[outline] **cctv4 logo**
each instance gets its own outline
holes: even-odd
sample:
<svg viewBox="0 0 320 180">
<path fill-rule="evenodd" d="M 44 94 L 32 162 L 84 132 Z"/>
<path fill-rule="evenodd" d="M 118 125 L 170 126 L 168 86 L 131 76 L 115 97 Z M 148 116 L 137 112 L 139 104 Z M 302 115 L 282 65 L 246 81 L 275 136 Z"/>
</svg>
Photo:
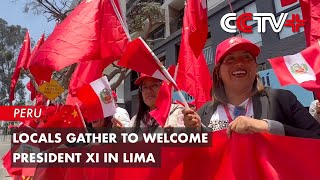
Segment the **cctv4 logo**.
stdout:
<svg viewBox="0 0 320 180">
<path fill-rule="evenodd" d="M 278 19 L 278 21 L 273 13 L 245 13 L 241 14 L 237 19 L 237 17 L 236 13 L 227 13 L 221 18 L 220 23 L 221 26 L 223 30 L 229 33 L 236 33 L 237 29 L 238 28 L 240 32 L 248 33 L 252 33 L 252 30 L 253 26 L 251 25 L 247 25 L 248 20 L 249 21 L 256 21 L 257 23 L 257 31 L 260 33 L 265 33 L 266 31 L 266 24 L 268 21 L 271 26 L 273 31 L 278 33 L 282 30 L 283 26 L 291 27 L 292 28 L 292 32 L 300 32 L 300 27 L 304 26 L 306 21 L 302 19 L 300 19 L 300 15 L 298 14 L 292 14 L 292 18 L 291 19 L 287 19 L 288 17 L 288 13 L 281 13 Z M 232 24 L 231 22 L 234 22 L 235 20 L 235 25 Z"/>
</svg>

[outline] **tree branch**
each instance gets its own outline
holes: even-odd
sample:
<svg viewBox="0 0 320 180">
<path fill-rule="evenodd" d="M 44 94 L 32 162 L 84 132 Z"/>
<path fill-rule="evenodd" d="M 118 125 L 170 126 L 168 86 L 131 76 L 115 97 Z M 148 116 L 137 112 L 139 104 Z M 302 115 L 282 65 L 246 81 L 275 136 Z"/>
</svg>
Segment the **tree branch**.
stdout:
<svg viewBox="0 0 320 180">
<path fill-rule="evenodd" d="M 112 71 L 112 72 L 107 75 L 106 75 L 108 80 L 110 81 L 110 80 L 114 78 L 117 74 L 122 72 L 121 68 L 118 68 Z"/>
<path fill-rule="evenodd" d="M 74 64 L 70 66 L 69 69 L 66 74 L 63 78 L 61 82 L 61 85 L 66 89 L 68 88 L 71 76 L 75 70 L 77 66 L 77 64 Z"/>
<path fill-rule="evenodd" d="M 121 69 L 123 68 L 117 65 L 113 62 L 112 64 L 114 68 L 115 67 Z"/>
<path fill-rule="evenodd" d="M 165 40 L 167 38 L 159 38 L 155 39 L 148 39 L 145 41 L 150 42 L 152 42 L 150 43 L 155 42 L 161 40 Z"/>
</svg>

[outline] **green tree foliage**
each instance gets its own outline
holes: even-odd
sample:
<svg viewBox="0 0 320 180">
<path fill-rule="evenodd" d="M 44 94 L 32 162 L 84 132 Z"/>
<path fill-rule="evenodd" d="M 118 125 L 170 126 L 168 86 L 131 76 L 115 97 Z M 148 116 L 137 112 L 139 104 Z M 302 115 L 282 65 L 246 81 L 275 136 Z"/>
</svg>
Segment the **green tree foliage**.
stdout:
<svg viewBox="0 0 320 180">
<path fill-rule="evenodd" d="M 1 78 L 0 85 L 0 105 L 9 105 L 9 94 L 11 79 L 13 73 L 16 65 L 16 61 L 26 32 L 26 29 L 18 25 L 10 25 L 4 20 L 0 18 L 0 80 Z M 24 104 L 25 100 L 25 88 L 20 79 L 16 86 L 16 104 Z"/>
<path fill-rule="evenodd" d="M 147 39 L 149 39 L 149 35 L 152 30 L 154 27 L 164 23 L 164 14 L 160 3 L 156 2 L 156 0 L 146 0 L 143 2 L 139 2 L 133 5 L 129 12 L 127 12 L 127 19 L 129 27 L 130 32 L 143 31 L 144 31 L 145 37 L 142 38 Z"/>
</svg>

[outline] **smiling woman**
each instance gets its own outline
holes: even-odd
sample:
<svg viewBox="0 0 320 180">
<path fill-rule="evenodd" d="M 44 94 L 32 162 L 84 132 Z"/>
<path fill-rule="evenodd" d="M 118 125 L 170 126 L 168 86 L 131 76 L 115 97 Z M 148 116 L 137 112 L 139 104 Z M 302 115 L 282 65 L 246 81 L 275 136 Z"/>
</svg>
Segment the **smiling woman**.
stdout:
<svg viewBox="0 0 320 180">
<path fill-rule="evenodd" d="M 141 74 L 139 78 L 135 81 L 135 85 L 139 86 L 139 102 L 138 113 L 131 119 L 131 123 L 130 127 L 132 127 L 133 131 L 138 134 L 145 133 L 153 133 L 158 129 L 159 125 L 155 119 L 151 117 L 152 116 L 148 113 L 156 108 L 156 102 L 161 84 L 162 81 L 160 80 L 144 74 Z M 183 107 L 177 104 L 172 104 L 169 112 L 169 116 L 165 124 L 165 128 L 168 127 L 183 127 L 183 116 L 181 111 Z"/>
<path fill-rule="evenodd" d="M 185 126 L 189 128 L 196 128 L 206 132 L 227 129 L 227 134 L 230 136 L 232 132 L 247 134 L 263 132 L 268 132 L 274 134 L 302 137 L 320 138 L 320 126 L 290 91 L 265 88 L 260 82 L 258 75 L 256 74 L 257 68 L 256 59 L 260 52 L 260 48 L 248 40 L 240 37 L 232 37 L 222 42 L 217 46 L 215 62 L 215 67 L 213 73 L 213 95 L 214 101 L 206 103 L 197 113 L 189 109 L 183 110 Z"/>
</svg>

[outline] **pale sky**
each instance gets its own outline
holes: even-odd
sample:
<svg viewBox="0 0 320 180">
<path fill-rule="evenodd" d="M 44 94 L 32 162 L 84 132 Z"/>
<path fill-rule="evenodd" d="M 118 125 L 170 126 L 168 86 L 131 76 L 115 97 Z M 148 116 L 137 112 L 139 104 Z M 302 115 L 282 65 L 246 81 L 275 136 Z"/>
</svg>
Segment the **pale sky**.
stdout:
<svg viewBox="0 0 320 180">
<path fill-rule="evenodd" d="M 46 37 L 51 33 L 56 23 L 53 21 L 47 22 L 46 16 L 42 15 L 35 15 L 31 12 L 27 13 L 23 13 L 24 6 L 24 2 L 28 2 L 25 0 L 17 0 L 15 3 L 15 0 L 0 0 L 0 18 L 1 18 L 8 22 L 9 25 L 19 25 L 22 27 L 29 29 L 29 32 L 31 37 L 35 43 L 36 43 L 42 34 L 43 33 L 45 33 Z M 26 92 L 26 100 L 28 101 L 30 98 L 30 93 L 27 89 Z M 22 83 L 26 84 L 29 80 L 29 78 L 24 78 Z"/>
<path fill-rule="evenodd" d="M 19 25 L 25 28 L 29 29 L 30 34 L 32 39 L 36 42 L 40 37 L 43 32 L 47 35 L 51 33 L 55 25 L 54 21 L 47 22 L 46 16 L 42 15 L 35 15 L 31 12 L 27 13 L 23 13 L 24 6 L 24 2 L 28 2 L 25 0 L 0 0 L 0 18 L 1 18 L 7 21 L 9 25 Z"/>
</svg>

